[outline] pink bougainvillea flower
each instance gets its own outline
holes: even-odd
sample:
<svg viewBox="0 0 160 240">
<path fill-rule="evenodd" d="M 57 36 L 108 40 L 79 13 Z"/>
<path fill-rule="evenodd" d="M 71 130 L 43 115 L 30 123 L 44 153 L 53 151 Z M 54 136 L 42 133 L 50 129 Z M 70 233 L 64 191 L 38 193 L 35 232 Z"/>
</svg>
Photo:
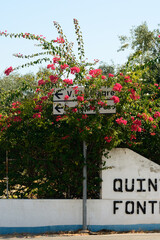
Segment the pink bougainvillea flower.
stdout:
<svg viewBox="0 0 160 240">
<path fill-rule="evenodd" d="M 120 101 L 119 97 L 115 96 L 113 96 L 112 98 L 111 96 L 111 100 L 115 101 L 113 102 L 116 103 L 120 102 Z"/>
<path fill-rule="evenodd" d="M 130 140 L 136 139 L 136 136 L 132 134 L 131 135 Z"/>
<path fill-rule="evenodd" d="M 122 88 L 122 85 L 118 83 L 116 83 L 113 88 L 113 91 L 117 91 L 120 92 Z"/>
<path fill-rule="evenodd" d="M 83 114 L 85 115 L 82 115 L 82 119 L 86 119 L 88 117 L 87 114 Z"/>
<path fill-rule="evenodd" d="M 77 89 L 75 89 L 74 93 L 75 91 L 75 94 L 78 94 L 79 90 Z"/>
<path fill-rule="evenodd" d="M 40 105 L 36 105 L 34 109 L 37 110 L 38 110 L 39 113 L 42 112 L 42 106 Z"/>
<path fill-rule="evenodd" d="M 144 119 L 147 120 L 148 118 L 147 114 L 145 113 L 141 113 L 143 114 L 139 115 L 139 117 Z"/>
<path fill-rule="evenodd" d="M 141 120 L 136 119 L 136 120 L 133 121 L 133 124 L 140 126 L 142 125 L 142 124 Z"/>
<path fill-rule="evenodd" d="M 60 116 L 57 116 L 56 120 L 57 122 L 61 120 L 62 118 L 62 116 L 58 115 Z"/>
<path fill-rule="evenodd" d="M 11 67 L 7 68 L 4 72 L 7 76 L 14 70 L 12 67 L 11 65 Z"/>
<path fill-rule="evenodd" d="M 114 75 L 110 73 L 109 72 L 108 77 L 114 77 Z"/>
<path fill-rule="evenodd" d="M 69 138 L 71 136 L 67 135 L 63 137 L 60 139 L 64 140 Z"/>
<path fill-rule="evenodd" d="M 21 112 L 22 111 L 18 110 L 13 113 L 15 113 L 20 114 Z"/>
<path fill-rule="evenodd" d="M 127 124 L 127 120 L 124 120 L 121 116 L 121 118 L 116 119 L 116 121 L 119 125 L 120 124 L 126 125 Z"/>
<path fill-rule="evenodd" d="M 74 86 L 73 89 L 74 90 L 78 89 L 78 86 Z"/>
<path fill-rule="evenodd" d="M 135 119 L 137 120 L 134 120 L 132 125 L 131 126 L 131 131 L 140 132 L 142 131 L 142 128 L 140 127 L 142 124 L 141 120 Z"/>
<path fill-rule="evenodd" d="M 69 98 L 69 96 L 67 95 L 65 95 L 64 100 L 68 100 Z"/>
<path fill-rule="evenodd" d="M 47 66 L 48 70 L 50 68 L 53 70 L 55 70 L 55 68 L 54 64 L 48 64 Z"/>
<path fill-rule="evenodd" d="M 58 76 L 56 75 L 50 75 L 49 77 L 52 83 L 56 83 L 58 80 Z"/>
<path fill-rule="evenodd" d="M 50 92 L 47 93 L 48 97 L 52 95 L 54 90 L 55 89 L 51 89 Z"/>
<path fill-rule="evenodd" d="M 95 110 L 95 106 L 90 106 L 92 105 L 89 106 L 90 110 Z"/>
<path fill-rule="evenodd" d="M 48 96 L 45 96 L 41 97 L 41 100 L 44 101 L 48 99 Z"/>
<path fill-rule="evenodd" d="M 20 105 L 22 104 L 18 101 L 14 102 L 13 101 L 12 106 L 18 105 Z"/>
<path fill-rule="evenodd" d="M 125 76 L 124 78 L 126 79 L 124 80 L 126 83 L 131 82 L 133 81 L 130 79 L 130 76 Z"/>
<path fill-rule="evenodd" d="M 41 118 L 41 114 L 39 113 L 35 113 L 34 115 L 33 113 L 33 118 Z"/>
<path fill-rule="evenodd" d="M 109 137 L 107 136 L 103 138 L 105 139 L 104 140 L 109 143 L 111 142 L 112 138 L 110 135 Z"/>
<path fill-rule="evenodd" d="M 130 98 L 134 100 L 136 100 L 140 98 L 140 96 L 139 95 L 131 94 L 130 93 Z"/>
<path fill-rule="evenodd" d="M 77 100 L 80 101 L 84 101 L 84 97 L 82 96 L 77 96 Z"/>
<path fill-rule="evenodd" d="M 80 68 L 79 68 L 75 66 L 70 68 L 71 72 L 71 74 L 79 73 L 80 72 Z"/>
<path fill-rule="evenodd" d="M 40 105 L 36 105 L 34 109 L 40 111 L 38 112 L 42 112 L 42 106 Z"/>
<path fill-rule="evenodd" d="M 18 102 L 13 102 L 12 105 L 12 109 L 16 109 L 20 107 L 21 103 L 17 101 Z"/>
<path fill-rule="evenodd" d="M 136 100 L 140 98 L 140 96 L 138 95 L 134 89 L 128 89 L 129 92 L 131 92 L 130 97 L 131 98 L 134 100 Z"/>
<path fill-rule="evenodd" d="M 61 59 L 58 55 L 53 58 L 53 63 L 59 63 L 59 62 Z"/>
<path fill-rule="evenodd" d="M 103 101 L 99 101 L 98 104 L 99 105 L 103 106 L 105 103 Z"/>
<path fill-rule="evenodd" d="M 152 119 L 154 118 L 150 117 L 147 119 L 151 122 L 154 120 Z"/>
<path fill-rule="evenodd" d="M 73 84 L 73 80 L 71 79 L 64 79 L 63 82 L 69 85 L 72 85 Z"/>
<path fill-rule="evenodd" d="M 106 76 L 102 75 L 101 77 L 103 80 L 106 79 Z"/>
<path fill-rule="evenodd" d="M 140 132 L 142 131 L 142 128 L 135 124 L 134 123 L 131 127 L 131 131 Z"/>
<path fill-rule="evenodd" d="M 90 75 L 94 78 L 102 74 L 102 70 L 100 69 L 91 69 L 89 72 Z"/>
<path fill-rule="evenodd" d="M 14 122 L 21 122 L 22 121 L 21 117 L 17 116 L 14 116 L 13 119 Z"/>
<path fill-rule="evenodd" d="M 58 38 L 58 36 L 56 40 L 53 41 L 59 43 L 64 43 L 66 41 L 61 37 Z"/>
<path fill-rule="evenodd" d="M 77 112 L 78 111 L 77 108 L 73 108 L 72 111 L 73 112 Z"/>
<path fill-rule="evenodd" d="M 43 85 L 46 83 L 43 79 L 42 79 L 38 81 L 38 86 Z"/>
<path fill-rule="evenodd" d="M 150 135 L 153 136 L 157 134 L 155 132 L 151 132 Z"/>
<path fill-rule="evenodd" d="M 59 67 L 63 70 L 69 67 L 69 65 L 68 64 L 64 64 Z"/>
<path fill-rule="evenodd" d="M 154 115 L 154 118 L 156 118 L 160 117 L 160 112 L 156 111 Z"/>
</svg>

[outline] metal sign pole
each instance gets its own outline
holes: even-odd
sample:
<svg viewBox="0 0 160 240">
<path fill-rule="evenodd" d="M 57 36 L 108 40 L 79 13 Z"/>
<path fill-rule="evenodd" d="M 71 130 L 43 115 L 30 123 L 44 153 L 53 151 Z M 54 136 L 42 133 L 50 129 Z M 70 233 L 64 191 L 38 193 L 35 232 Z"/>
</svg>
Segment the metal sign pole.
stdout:
<svg viewBox="0 0 160 240">
<path fill-rule="evenodd" d="M 87 146 L 85 141 L 83 141 L 83 153 L 84 159 L 83 174 L 83 230 L 87 230 Z"/>
<path fill-rule="evenodd" d="M 8 198 L 8 151 L 6 151 L 6 184 L 7 196 L 7 200 Z"/>
</svg>

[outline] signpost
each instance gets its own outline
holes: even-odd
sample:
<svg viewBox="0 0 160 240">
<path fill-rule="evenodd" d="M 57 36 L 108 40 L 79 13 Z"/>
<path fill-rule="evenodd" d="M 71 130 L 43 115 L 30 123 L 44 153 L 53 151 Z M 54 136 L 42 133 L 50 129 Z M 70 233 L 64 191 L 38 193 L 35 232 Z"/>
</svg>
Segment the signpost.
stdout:
<svg viewBox="0 0 160 240">
<path fill-rule="evenodd" d="M 74 108 L 77 104 L 77 100 L 76 98 L 74 89 L 70 87 L 71 88 L 61 89 L 57 89 L 57 90 L 54 95 L 53 102 L 53 115 L 64 115 L 65 113 L 65 107 Z M 83 143 L 84 168 L 83 166 L 83 231 L 87 231 L 87 146 L 85 140 Z M 114 101 L 109 99 L 115 94 L 114 91 L 110 88 L 102 87 L 97 95 L 97 99 L 98 98 L 104 97 L 107 102 L 107 106 L 111 106 L 111 108 L 107 109 L 102 106 L 99 110 L 99 114 L 104 114 L 115 113 L 116 109 L 114 105 Z M 89 110 L 82 112 L 85 114 L 95 114 L 97 113 L 93 110 Z M 84 92 L 84 87 L 78 87 L 78 91 Z M 66 94 L 67 95 L 69 96 L 69 100 L 65 100 L 65 99 Z"/>
<path fill-rule="evenodd" d="M 65 113 L 65 106 L 67 106 L 70 108 L 74 108 L 77 104 L 77 100 L 75 94 L 75 92 L 72 87 L 65 89 L 57 89 L 57 90 L 54 95 L 53 102 L 53 115 L 64 115 Z M 104 97 L 105 97 L 105 100 L 107 100 L 107 105 L 112 107 L 109 109 L 107 109 L 102 107 L 99 109 L 99 113 L 102 114 L 115 113 L 116 111 L 115 107 L 114 106 L 114 101 L 109 99 L 115 94 L 114 91 L 110 88 L 108 88 L 102 87 L 100 92 L 98 96 L 97 94 L 97 98 Z M 95 114 L 97 113 L 93 110 L 88 110 L 83 113 L 85 114 Z M 84 88 L 82 87 L 78 87 L 78 90 L 84 92 Z M 64 99 L 67 94 L 69 96 L 69 100 L 66 100 Z"/>
</svg>

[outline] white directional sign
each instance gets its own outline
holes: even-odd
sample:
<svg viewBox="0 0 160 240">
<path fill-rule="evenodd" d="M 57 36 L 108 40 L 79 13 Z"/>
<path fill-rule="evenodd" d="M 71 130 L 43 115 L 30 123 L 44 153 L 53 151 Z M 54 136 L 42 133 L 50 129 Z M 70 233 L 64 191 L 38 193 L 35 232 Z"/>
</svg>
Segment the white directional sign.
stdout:
<svg viewBox="0 0 160 240">
<path fill-rule="evenodd" d="M 76 94 L 75 96 L 75 89 L 71 88 L 63 89 L 57 89 L 54 95 L 53 102 L 53 114 L 56 115 L 61 115 L 65 114 L 65 107 L 74 108 L 78 105 Z M 101 114 L 114 113 L 116 112 L 116 109 L 114 105 L 114 101 L 112 100 L 108 100 L 115 94 L 114 91 L 110 88 L 102 87 L 98 93 L 97 94 L 97 98 L 104 97 L 105 97 L 105 100 L 107 100 L 107 106 L 110 106 L 110 110 L 109 108 L 106 109 L 102 107 L 99 109 L 99 113 Z M 95 114 L 97 113 L 93 110 L 89 110 L 91 109 L 84 111 L 84 114 Z M 84 91 L 84 87 L 78 87 L 78 90 L 83 93 Z M 69 97 L 68 100 L 65 100 L 65 96 L 67 95 Z"/>
<path fill-rule="evenodd" d="M 70 87 L 71 88 L 63 89 L 56 89 L 56 91 L 54 95 L 53 101 L 56 102 L 63 102 L 66 94 L 67 95 L 69 96 L 69 101 L 70 101 L 76 100 L 75 91 L 74 89 Z M 82 92 L 84 92 L 84 88 L 82 87 L 78 87 L 78 90 Z"/>
<path fill-rule="evenodd" d="M 61 115 L 65 114 L 65 107 L 74 108 L 77 106 L 77 101 L 66 101 L 64 102 L 54 102 L 53 105 L 53 114 L 56 115 Z M 111 113 L 115 113 L 116 111 L 116 109 L 115 109 L 113 100 L 108 100 L 107 103 L 108 106 L 114 106 L 110 109 L 104 109 L 103 107 L 99 109 L 99 113 L 102 114 Z M 95 114 L 95 111 L 93 110 L 87 110 L 83 113 L 86 114 Z"/>
<path fill-rule="evenodd" d="M 75 108 L 77 104 L 77 101 L 64 101 L 66 102 L 62 101 L 64 102 L 54 102 L 53 105 L 53 114 L 56 115 L 61 115 L 65 114 L 65 110 L 64 108 L 68 106 L 70 108 Z"/>
</svg>

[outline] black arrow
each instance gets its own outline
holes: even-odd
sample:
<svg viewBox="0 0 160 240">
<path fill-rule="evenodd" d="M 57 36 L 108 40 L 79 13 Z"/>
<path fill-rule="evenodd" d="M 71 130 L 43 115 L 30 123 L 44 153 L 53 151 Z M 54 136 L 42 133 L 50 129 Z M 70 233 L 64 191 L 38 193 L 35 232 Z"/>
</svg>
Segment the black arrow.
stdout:
<svg viewBox="0 0 160 240">
<path fill-rule="evenodd" d="M 55 95 L 58 99 L 62 99 L 59 97 L 59 95 L 63 95 L 64 94 L 60 92 L 56 92 Z"/>
<path fill-rule="evenodd" d="M 61 111 L 59 110 L 64 108 L 62 107 L 61 107 L 58 105 L 56 105 L 55 110 L 60 113 Z"/>
</svg>

